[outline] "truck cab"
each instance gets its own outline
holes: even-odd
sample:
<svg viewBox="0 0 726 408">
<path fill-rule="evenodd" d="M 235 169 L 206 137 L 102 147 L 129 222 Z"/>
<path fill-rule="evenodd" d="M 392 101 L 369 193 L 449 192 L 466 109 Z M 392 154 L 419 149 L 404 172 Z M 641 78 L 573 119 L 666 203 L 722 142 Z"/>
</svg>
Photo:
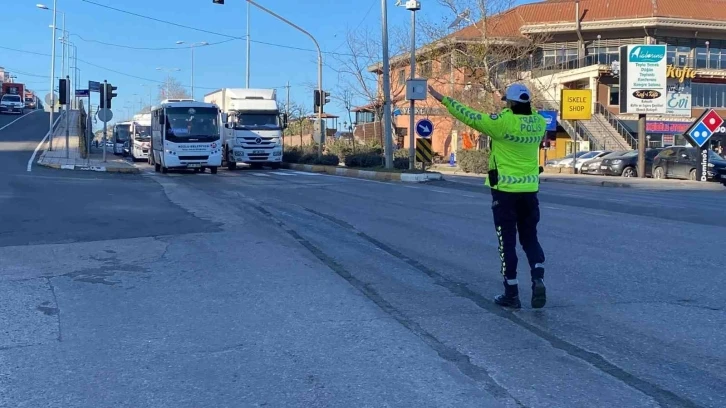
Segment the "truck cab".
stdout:
<svg viewBox="0 0 726 408">
<path fill-rule="evenodd" d="M 283 141 L 283 132 L 287 125 L 287 116 L 280 113 L 276 99 L 276 91 L 272 89 L 230 89 L 226 88 L 204 96 L 206 101 L 217 104 L 222 110 L 221 121 L 223 125 L 220 130 L 223 146 L 223 165 L 232 170 L 236 168 L 238 164 L 247 164 L 257 168 L 264 166 L 275 168 L 280 168 L 282 163 Z"/>
</svg>

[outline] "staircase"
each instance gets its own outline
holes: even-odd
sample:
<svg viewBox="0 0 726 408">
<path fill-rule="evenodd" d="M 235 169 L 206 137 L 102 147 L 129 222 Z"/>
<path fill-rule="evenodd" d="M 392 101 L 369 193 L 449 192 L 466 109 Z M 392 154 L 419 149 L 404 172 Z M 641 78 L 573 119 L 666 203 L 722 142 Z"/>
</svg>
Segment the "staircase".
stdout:
<svg viewBox="0 0 726 408">
<path fill-rule="evenodd" d="M 612 151 L 617 150 L 626 150 L 631 149 L 625 139 L 614 126 L 610 124 L 605 116 L 599 113 L 594 113 L 591 119 L 579 121 L 581 125 L 589 131 L 593 138 L 597 140 L 600 149 Z"/>
</svg>

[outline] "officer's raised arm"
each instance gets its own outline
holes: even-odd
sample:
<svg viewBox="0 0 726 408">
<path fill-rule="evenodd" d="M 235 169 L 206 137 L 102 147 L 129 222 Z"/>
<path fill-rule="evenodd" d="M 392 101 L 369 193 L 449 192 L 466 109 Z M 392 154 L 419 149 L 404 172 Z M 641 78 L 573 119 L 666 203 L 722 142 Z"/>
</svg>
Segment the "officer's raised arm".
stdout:
<svg viewBox="0 0 726 408">
<path fill-rule="evenodd" d="M 495 139 L 500 138 L 504 136 L 504 121 L 500 120 L 498 115 L 494 114 L 489 115 L 478 111 L 450 97 L 444 96 L 429 86 L 429 93 L 437 100 L 442 103 L 453 116 L 468 126 L 485 134 Z"/>
</svg>

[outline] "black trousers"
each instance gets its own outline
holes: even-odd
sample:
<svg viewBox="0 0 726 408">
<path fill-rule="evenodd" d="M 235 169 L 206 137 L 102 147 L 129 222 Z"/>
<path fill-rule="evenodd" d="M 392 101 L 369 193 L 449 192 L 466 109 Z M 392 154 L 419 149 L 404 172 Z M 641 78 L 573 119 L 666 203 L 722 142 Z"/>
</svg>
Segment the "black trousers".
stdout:
<svg viewBox="0 0 726 408">
<path fill-rule="evenodd" d="M 519 233 L 519 241 L 526 255 L 532 275 L 532 279 L 543 278 L 544 269 L 545 256 L 537 235 L 537 226 L 540 220 L 539 200 L 536 193 L 520 193 L 504 192 L 492 189 L 492 207 L 494 222 L 499 243 L 499 250 L 501 262 L 501 272 L 507 285 L 517 285 L 517 272 L 518 260 L 516 249 L 517 233 Z"/>
</svg>

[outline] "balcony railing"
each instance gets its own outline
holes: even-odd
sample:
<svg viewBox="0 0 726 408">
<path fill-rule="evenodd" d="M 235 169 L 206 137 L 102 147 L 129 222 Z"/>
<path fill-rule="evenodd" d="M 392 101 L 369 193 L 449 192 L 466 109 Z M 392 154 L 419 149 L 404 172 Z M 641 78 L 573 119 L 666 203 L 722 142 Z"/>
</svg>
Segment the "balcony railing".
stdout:
<svg viewBox="0 0 726 408">
<path fill-rule="evenodd" d="M 596 112 L 603 115 L 606 119 L 616 130 L 625 140 L 633 149 L 637 148 L 637 138 L 635 138 L 629 130 L 624 124 L 617 116 L 613 114 L 603 105 L 599 101 L 596 104 Z"/>
</svg>

